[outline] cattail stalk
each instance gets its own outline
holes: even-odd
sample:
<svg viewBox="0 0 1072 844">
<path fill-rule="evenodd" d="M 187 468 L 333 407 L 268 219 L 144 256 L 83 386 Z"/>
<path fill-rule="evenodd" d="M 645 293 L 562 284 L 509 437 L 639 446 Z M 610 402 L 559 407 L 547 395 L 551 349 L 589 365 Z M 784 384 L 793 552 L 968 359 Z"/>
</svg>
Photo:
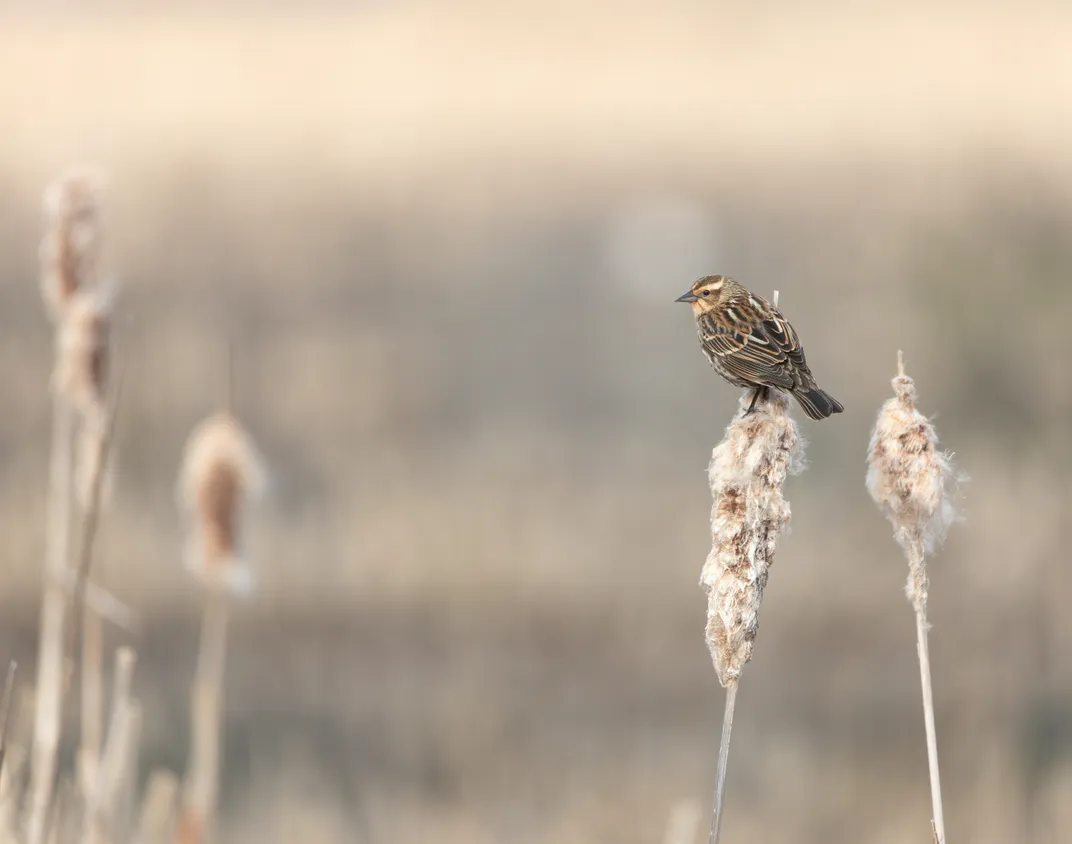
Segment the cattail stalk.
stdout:
<svg viewBox="0 0 1072 844">
<path fill-rule="evenodd" d="M 191 718 L 192 736 L 189 768 L 187 772 L 179 839 L 182 844 L 195 844 L 204 840 L 216 802 L 220 763 L 221 719 L 228 619 L 228 598 L 221 590 L 215 589 L 205 596 L 204 602 L 200 646 L 191 703 Z"/>
<path fill-rule="evenodd" d="M 77 761 L 79 786 L 84 795 L 90 794 L 96 781 L 102 745 L 103 701 L 102 663 L 103 659 L 103 626 L 100 617 L 91 611 L 85 611 L 82 627 L 82 640 L 80 670 L 80 744 Z"/>
<path fill-rule="evenodd" d="M 67 598 L 65 584 L 68 563 L 72 468 L 73 412 L 66 402 L 57 397 L 53 414 L 53 434 L 49 483 L 46 551 L 35 708 L 30 802 L 27 836 L 28 844 L 41 844 L 46 831 L 56 769 L 56 756 L 59 743 L 63 685 L 64 626 Z"/>
<path fill-rule="evenodd" d="M 716 781 L 713 805 L 713 816 L 711 829 L 709 837 L 709 844 L 717 844 L 720 836 L 728 761 L 736 698 L 739 682 L 735 680 L 726 687 L 722 732 L 720 742 L 717 765 Z"/>
<path fill-rule="evenodd" d="M 264 480 L 261 459 L 247 434 L 230 413 L 220 413 L 204 421 L 194 430 L 187 444 L 179 484 L 179 499 L 191 525 L 186 562 L 203 586 L 203 619 L 195 680 L 191 698 L 191 748 L 184 785 L 178 836 L 180 844 L 198 844 L 205 839 L 216 805 L 220 763 L 221 719 L 229 606 L 228 593 L 245 594 L 251 589 L 252 579 L 241 549 L 242 514 L 246 503 L 259 492 Z"/>
<path fill-rule="evenodd" d="M 711 518 L 712 548 L 700 577 L 708 599 L 706 639 L 719 681 L 727 689 L 709 844 L 716 844 L 720 833 L 729 749 L 737 691 L 743 666 L 751 659 L 758 627 L 761 601 L 781 531 L 789 524 L 791 511 L 781 489 L 788 475 L 803 469 L 803 441 L 789 412 L 788 397 L 773 391 L 759 399 L 754 412 L 746 413 L 752 393 L 741 396 L 739 411 L 727 429 L 724 439 L 713 451 L 708 473 L 713 501 Z"/>
<path fill-rule="evenodd" d="M 99 311 L 92 290 L 100 244 L 99 177 L 90 171 L 71 171 L 53 183 L 45 193 L 46 233 L 41 245 L 41 290 L 47 311 L 55 324 L 56 361 L 53 376 L 53 426 L 47 502 L 46 543 L 31 772 L 31 790 L 27 829 L 27 844 L 41 844 L 46 834 L 55 778 L 64 685 L 64 630 L 67 601 L 66 586 L 70 553 L 70 530 L 73 487 L 73 443 L 77 410 L 85 414 L 94 383 L 102 373 L 98 327 L 105 323 L 95 318 Z"/>
<path fill-rule="evenodd" d="M 956 516 L 953 488 L 957 480 L 951 454 L 939 450 L 937 432 L 932 423 L 916 409 L 916 391 L 914 382 L 905 372 L 902 353 L 898 351 L 898 374 L 892 381 L 895 397 L 883 404 L 869 446 L 867 484 L 870 494 L 893 525 L 895 538 L 905 553 L 909 567 L 906 594 L 915 611 L 917 641 L 931 789 L 934 837 L 938 844 L 946 844 L 938 759 L 928 639 L 927 603 L 929 590 L 926 557 L 940 545 Z"/>
<path fill-rule="evenodd" d="M 128 648 L 122 648 L 117 652 L 111 714 L 106 744 L 92 789 L 87 794 L 87 819 L 83 839 L 84 844 L 97 844 L 117 840 L 116 832 L 122 828 L 121 800 L 131 779 L 136 774 L 135 749 L 137 743 L 141 718 L 140 705 L 131 696 L 132 677 L 136 660 L 134 652 Z"/>
<path fill-rule="evenodd" d="M 81 724 L 78 760 L 78 777 L 83 794 L 90 794 L 96 780 L 102 744 L 103 694 L 102 670 L 103 656 L 103 629 L 101 616 L 88 604 L 87 595 L 93 548 L 98 526 L 103 494 L 105 470 L 112 445 L 116 414 L 121 394 L 122 378 L 118 378 L 109 409 L 105 413 L 103 401 L 104 386 L 99 377 L 94 380 L 92 405 L 88 414 L 83 417 L 83 446 L 86 451 L 82 456 L 88 467 L 83 483 L 80 547 L 74 577 L 72 623 L 69 629 L 69 653 L 72 664 L 77 657 L 78 637 L 81 633 L 80 691 L 81 695 Z M 100 346 L 97 355 L 104 355 L 107 346 Z M 96 370 L 103 373 L 104 364 L 98 362 Z M 86 828 L 90 827 L 88 801 Z"/>
</svg>

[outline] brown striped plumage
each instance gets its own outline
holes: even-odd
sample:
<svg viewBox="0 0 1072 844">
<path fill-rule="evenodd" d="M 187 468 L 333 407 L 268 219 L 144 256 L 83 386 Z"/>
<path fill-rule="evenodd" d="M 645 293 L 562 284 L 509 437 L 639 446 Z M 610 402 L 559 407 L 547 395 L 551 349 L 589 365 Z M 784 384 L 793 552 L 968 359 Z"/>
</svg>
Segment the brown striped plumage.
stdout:
<svg viewBox="0 0 1072 844">
<path fill-rule="evenodd" d="M 733 385 L 756 390 L 749 411 L 753 410 L 757 399 L 768 389 L 779 389 L 792 395 L 811 419 L 822 419 L 843 411 L 843 406 L 818 386 L 807 364 L 803 349 L 793 327 L 773 305 L 727 276 L 713 275 L 699 279 L 678 301 L 690 303 L 696 318 L 698 333 L 703 351 L 717 373 Z"/>
</svg>

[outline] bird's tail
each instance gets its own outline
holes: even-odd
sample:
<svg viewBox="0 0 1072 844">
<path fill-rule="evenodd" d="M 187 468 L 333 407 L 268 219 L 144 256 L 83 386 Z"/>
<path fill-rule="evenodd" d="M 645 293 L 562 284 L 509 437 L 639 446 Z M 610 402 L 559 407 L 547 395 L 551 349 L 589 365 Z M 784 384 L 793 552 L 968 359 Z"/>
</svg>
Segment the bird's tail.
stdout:
<svg viewBox="0 0 1072 844">
<path fill-rule="evenodd" d="M 793 395 L 809 418 L 817 420 L 826 418 L 833 414 L 842 412 L 844 408 L 839 402 L 827 393 L 817 387 L 809 390 L 793 392 Z"/>
</svg>

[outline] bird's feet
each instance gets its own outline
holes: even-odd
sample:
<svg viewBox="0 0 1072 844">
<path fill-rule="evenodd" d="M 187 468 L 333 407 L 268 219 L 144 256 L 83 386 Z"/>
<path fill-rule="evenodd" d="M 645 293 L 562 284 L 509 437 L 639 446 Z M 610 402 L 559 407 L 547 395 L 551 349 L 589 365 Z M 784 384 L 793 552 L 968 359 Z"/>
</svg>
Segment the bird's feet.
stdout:
<svg viewBox="0 0 1072 844">
<path fill-rule="evenodd" d="M 768 398 L 769 388 L 765 387 L 756 387 L 753 393 L 752 399 L 747 409 L 743 415 L 744 418 L 750 415 L 755 411 L 757 402 L 762 394 L 765 401 Z"/>
</svg>

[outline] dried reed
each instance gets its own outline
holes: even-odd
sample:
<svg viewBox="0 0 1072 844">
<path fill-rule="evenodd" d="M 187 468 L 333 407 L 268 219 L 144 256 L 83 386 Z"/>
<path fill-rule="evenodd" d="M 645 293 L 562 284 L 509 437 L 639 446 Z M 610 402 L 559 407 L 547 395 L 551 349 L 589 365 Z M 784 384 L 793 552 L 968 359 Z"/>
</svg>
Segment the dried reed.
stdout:
<svg viewBox="0 0 1072 844">
<path fill-rule="evenodd" d="M 100 844 L 118 839 L 117 831 L 129 827 L 128 818 L 123 817 L 123 799 L 127 794 L 137 768 L 135 751 L 139 735 L 141 714 L 140 704 L 131 697 L 132 676 L 136 660 L 134 652 L 128 648 L 122 648 L 117 652 L 112 703 L 112 708 L 107 739 L 97 774 L 90 791 L 86 792 L 86 821 L 83 838 L 84 844 Z"/>
<path fill-rule="evenodd" d="M 83 794 L 89 794 L 96 780 L 102 744 L 102 731 L 104 702 L 102 677 L 103 669 L 103 626 L 99 616 L 91 611 L 84 613 L 84 620 L 81 626 L 82 636 L 80 679 L 81 698 L 80 703 L 80 727 L 77 769 L 78 782 Z M 72 625 L 72 630 L 78 630 L 77 625 Z"/>
<path fill-rule="evenodd" d="M 187 564 L 205 588 L 200 646 L 191 703 L 191 748 L 184 785 L 178 839 L 183 844 L 194 844 L 205 840 L 216 804 L 219 770 L 220 725 L 228 619 L 228 593 L 247 594 L 253 582 L 241 550 L 241 525 L 244 506 L 262 489 L 264 473 L 260 458 L 248 435 L 231 414 L 223 413 L 207 418 L 192 433 L 186 447 L 179 485 L 179 499 L 190 523 L 191 535 L 187 551 Z"/>
<path fill-rule="evenodd" d="M 81 436 L 79 476 L 95 483 L 103 468 L 100 450 L 90 446 L 101 439 L 105 420 L 104 403 L 112 297 L 96 285 L 96 270 L 100 247 L 101 223 L 99 196 L 102 179 L 94 171 L 78 170 L 64 175 L 45 191 L 47 230 L 41 246 L 41 290 L 47 311 L 55 326 L 55 363 L 52 377 L 53 409 L 53 434 L 49 480 L 46 549 L 34 725 L 31 792 L 26 835 L 29 844 L 40 844 L 46 835 L 53 793 L 65 679 L 64 636 L 70 578 L 71 504 L 75 489 L 74 438 L 77 431 Z M 74 587 L 81 603 L 87 590 L 77 581 Z"/>
<path fill-rule="evenodd" d="M 780 533 L 790 521 L 790 506 L 781 493 L 787 475 L 803 469 L 803 441 L 788 411 L 788 398 L 774 391 L 757 403 L 754 413 L 746 413 L 751 393 L 742 396 L 738 410 L 721 443 L 714 448 L 708 473 L 713 502 L 711 517 L 712 548 L 704 565 L 700 581 L 708 597 L 706 638 L 719 681 L 727 689 L 716 782 L 713 817 L 709 841 L 714 844 L 719 838 L 729 748 L 736 695 L 743 666 L 751 659 L 758 627 L 760 605 Z"/>
<path fill-rule="evenodd" d="M 916 409 L 916 391 L 914 381 L 904 373 L 903 354 L 898 351 L 898 375 L 892 381 L 895 397 L 883 404 L 869 445 L 867 487 L 872 497 L 893 525 L 895 538 L 905 552 L 909 566 L 906 594 L 915 611 L 917 637 L 931 788 L 934 836 L 938 844 L 946 844 L 937 750 L 929 653 L 927 612 L 928 588 L 926 558 L 943 540 L 949 527 L 956 518 L 953 489 L 957 480 L 951 454 L 939 450 L 937 433 L 932 423 Z"/>
<path fill-rule="evenodd" d="M 93 544 L 96 536 L 103 492 L 105 470 L 113 439 L 115 420 L 121 394 L 122 379 L 118 378 L 108 413 L 103 410 L 103 384 L 96 384 L 92 427 L 84 438 L 89 469 L 85 481 L 79 553 L 74 575 L 72 622 L 68 634 L 68 651 L 72 665 L 77 658 L 78 637 L 81 633 L 81 726 L 78 762 L 78 775 L 82 793 L 89 794 L 95 780 L 100 753 L 103 705 L 102 682 L 103 642 L 102 618 L 87 601 Z"/>
<path fill-rule="evenodd" d="M 172 772 L 165 770 L 156 770 L 150 777 L 145 791 L 133 844 L 156 844 L 174 839 L 176 797 L 178 793 L 178 779 Z"/>
<path fill-rule="evenodd" d="M 58 397 L 54 403 L 52 448 L 49 481 L 45 566 L 36 690 L 30 802 L 27 836 L 28 844 L 40 844 L 44 840 L 55 775 L 63 691 L 64 626 L 67 598 L 66 582 L 68 573 L 72 463 L 71 452 L 74 415 L 68 403 Z"/>
<path fill-rule="evenodd" d="M 4 686 L 3 696 L 0 700 L 0 782 L 2 779 L 8 743 L 8 733 L 14 688 L 14 683 L 18 664 L 14 661 L 10 661 Z M 0 801 L 4 795 L 0 793 Z"/>
<path fill-rule="evenodd" d="M 102 229 L 100 198 L 104 183 L 102 173 L 90 168 L 73 168 L 62 175 L 45 190 L 44 201 L 46 231 L 40 250 L 42 296 L 49 314 L 56 324 L 62 320 L 70 300 L 78 290 L 85 289 L 93 282 L 100 252 Z"/>
</svg>

